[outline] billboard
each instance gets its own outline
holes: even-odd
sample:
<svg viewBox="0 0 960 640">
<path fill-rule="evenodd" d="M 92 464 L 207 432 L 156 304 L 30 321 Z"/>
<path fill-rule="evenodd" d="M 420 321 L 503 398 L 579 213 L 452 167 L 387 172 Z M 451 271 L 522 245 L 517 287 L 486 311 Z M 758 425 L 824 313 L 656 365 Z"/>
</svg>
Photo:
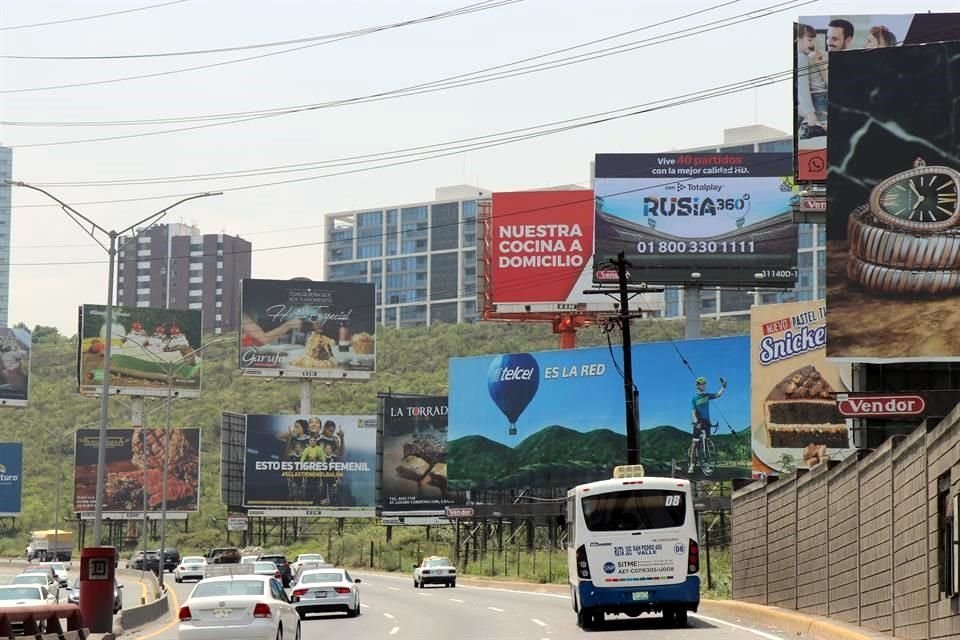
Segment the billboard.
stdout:
<svg viewBox="0 0 960 640">
<path fill-rule="evenodd" d="M 837 409 L 837 395 L 852 389 L 851 366 L 828 362 L 826 358 L 826 308 L 822 300 L 751 307 L 751 410 L 753 469 L 755 476 L 790 472 L 798 468 L 807 468 L 826 459 L 842 459 L 854 449 L 849 423 Z"/>
<path fill-rule="evenodd" d="M 446 396 L 395 397 L 389 395 L 383 399 L 383 424 L 382 435 L 383 467 L 381 485 L 382 515 L 409 515 L 442 516 L 446 505 L 454 504 L 454 495 L 448 488 L 447 455 L 448 401 Z"/>
<path fill-rule="evenodd" d="M 103 510 L 105 517 L 121 518 L 142 517 L 145 487 L 148 513 L 161 513 L 163 497 L 164 428 L 122 428 L 107 430 L 106 461 Z M 167 486 L 167 510 L 174 512 L 197 512 L 199 504 L 200 428 L 171 428 L 169 432 L 169 450 Z M 81 514 L 95 511 L 99 429 L 81 429 L 76 432 L 75 457 L 74 504 L 75 511 Z"/>
<path fill-rule="evenodd" d="M 487 223 L 487 236 L 490 258 L 486 296 L 490 310 L 497 313 L 612 310 L 615 303 L 604 296 L 584 295 L 583 290 L 592 288 L 592 270 L 595 207 L 593 190 L 567 190 L 563 191 L 534 191 L 494 193 L 492 197 L 492 212 Z"/>
<path fill-rule="evenodd" d="M 0 379 L 0 406 L 27 406 L 29 390 L 30 360 L 32 339 L 30 331 L 22 328 L 0 328 L 0 363 L 2 363 L 2 379 Z"/>
<path fill-rule="evenodd" d="M 376 323 L 374 285 L 362 283 L 318 282 L 303 280 L 272 280 L 244 279 L 242 283 L 239 367 L 245 375 L 308 378 L 369 379 L 375 370 L 375 329 Z"/>
<path fill-rule="evenodd" d="M 243 504 L 249 515 L 315 516 L 325 517 L 375 517 L 375 492 L 377 417 L 373 415 L 248 415 L 246 426 L 244 488 Z"/>
<path fill-rule="evenodd" d="M 791 203 L 794 196 L 791 155 L 787 153 L 664 153 L 660 154 L 597 154 L 595 165 L 596 223 L 594 281 L 601 282 L 617 281 L 616 271 L 605 264 L 622 250 L 632 266 L 629 270 L 630 282 L 657 284 L 734 284 L 792 287 L 796 281 L 797 235 L 792 219 Z"/>
<path fill-rule="evenodd" d="M 625 408 L 619 349 L 591 348 L 449 359 L 449 485 L 456 490 L 566 487 L 611 477 L 613 466 L 626 463 Z M 711 437 L 720 461 L 713 473 L 713 478 L 750 477 L 749 424 L 749 337 L 739 336 L 713 339 L 635 344 L 633 348 L 634 378 L 639 394 L 639 456 L 649 475 L 703 478 L 699 467 L 689 473 L 694 398 L 701 398 L 695 385 L 695 376 L 707 376 L 707 395 L 721 391 L 720 376 L 728 382 L 724 392 L 700 408 L 719 427 Z"/>
<path fill-rule="evenodd" d="M 22 462 L 22 443 L 0 443 L 0 517 L 18 517 L 21 512 L 22 482 L 23 469 Z"/>
<path fill-rule="evenodd" d="M 827 154 L 828 129 L 835 130 L 832 126 L 828 127 L 829 103 L 835 99 L 832 93 L 837 85 L 828 82 L 828 68 L 832 66 L 831 55 L 851 50 L 876 50 L 910 44 L 916 44 L 960 39 L 960 13 L 895 15 L 825 15 L 800 17 L 795 29 L 794 54 L 794 99 L 796 162 L 796 178 L 801 181 L 823 182 L 827 180 L 828 159 Z M 872 79 L 878 83 L 886 79 L 886 75 L 882 73 Z"/>
<path fill-rule="evenodd" d="M 201 386 L 201 354 L 194 352 L 201 347 L 201 311 L 134 307 L 113 307 L 111 341 L 111 371 L 110 394 L 145 396 L 167 396 L 167 375 L 172 372 L 174 392 L 180 397 L 199 397 Z M 83 305 L 80 309 L 80 317 L 77 372 L 79 393 L 93 395 L 102 393 L 104 356 L 106 329 L 104 305 Z"/>
<path fill-rule="evenodd" d="M 960 41 L 847 53 L 832 60 L 830 162 L 828 181 L 829 214 L 827 220 L 827 356 L 861 362 L 960 360 L 960 334 L 954 321 L 960 301 L 960 128 L 956 127 L 958 87 L 943 79 L 957 77 Z"/>
</svg>

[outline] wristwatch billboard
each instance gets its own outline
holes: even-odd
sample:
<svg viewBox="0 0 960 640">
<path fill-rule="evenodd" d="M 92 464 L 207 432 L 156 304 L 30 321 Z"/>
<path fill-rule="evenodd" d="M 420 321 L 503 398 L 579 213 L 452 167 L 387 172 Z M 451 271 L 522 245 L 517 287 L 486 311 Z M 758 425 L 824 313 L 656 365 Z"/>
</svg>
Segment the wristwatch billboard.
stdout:
<svg viewBox="0 0 960 640">
<path fill-rule="evenodd" d="M 960 172 L 945 166 L 927 166 L 922 158 L 917 158 L 913 168 L 885 179 L 872 190 L 868 203 L 854 210 L 848 219 L 848 240 L 850 248 L 847 271 L 849 277 L 869 289 L 886 293 L 906 293 L 939 294 L 960 291 L 960 204 L 957 197 L 960 192 Z"/>
</svg>

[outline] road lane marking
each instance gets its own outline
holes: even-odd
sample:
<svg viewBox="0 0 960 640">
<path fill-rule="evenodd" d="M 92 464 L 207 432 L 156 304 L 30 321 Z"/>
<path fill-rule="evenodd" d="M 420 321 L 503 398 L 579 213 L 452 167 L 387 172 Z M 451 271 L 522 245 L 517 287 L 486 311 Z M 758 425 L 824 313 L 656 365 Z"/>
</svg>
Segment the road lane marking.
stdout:
<svg viewBox="0 0 960 640">
<path fill-rule="evenodd" d="M 394 619 L 396 618 L 392 615 L 388 613 L 384 613 L 383 615 L 389 619 Z"/>
<path fill-rule="evenodd" d="M 369 605 L 365 604 L 366 603 L 362 603 L 359 605 L 363 608 L 369 608 Z"/>
<path fill-rule="evenodd" d="M 387 588 L 390 590 L 394 590 L 398 591 L 401 590 L 400 588 L 391 586 Z"/>
<path fill-rule="evenodd" d="M 531 620 L 536 624 L 542 627 L 549 626 L 544 622 L 538 619 L 535 618 Z"/>
<path fill-rule="evenodd" d="M 398 626 L 394 626 L 389 633 L 389 635 L 394 635 L 399 631 L 399 627 Z"/>
<path fill-rule="evenodd" d="M 449 598 L 450 601 L 460 603 L 464 603 L 465 601 L 459 599 L 453 598 Z"/>
<path fill-rule="evenodd" d="M 719 619 L 698 614 L 692 614 L 692 617 L 698 618 L 705 621 L 730 627 L 739 630 L 746 631 L 766 640 L 783 640 L 783 637 L 779 636 L 747 627 L 736 624 Z"/>
<path fill-rule="evenodd" d="M 159 629 L 153 632 L 143 636 L 140 636 L 140 640 L 148 640 L 149 638 L 153 638 L 163 633 L 172 628 L 179 623 L 179 614 L 180 604 L 175 589 L 171 588 L 166 590 L 170 601 L 170 611 L 171 621 Z"/>
<path fill-rule="evenodd" d="M 418 590 L 417 595 L 421 596 L 432 597 L 433 595 L 434 594 L 426 593 Z"/>
<path fill-rule="evenodd" d="M 497 612 L 504 612 L 504 610 L 496 607 L 490 606 L 486 607 L 490 610 Z"/>
</svg>

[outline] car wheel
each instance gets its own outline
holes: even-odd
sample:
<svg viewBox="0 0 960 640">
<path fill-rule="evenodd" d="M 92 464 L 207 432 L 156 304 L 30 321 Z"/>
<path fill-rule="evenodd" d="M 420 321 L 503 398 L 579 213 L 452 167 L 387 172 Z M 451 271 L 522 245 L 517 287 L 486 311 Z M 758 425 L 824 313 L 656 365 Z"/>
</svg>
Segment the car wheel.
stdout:
<svg viewBox="0 0 960 640">
<path fill-rule="evenodd" d="M 451 588 L 455 588 L 456 586 L 456 582 L 455 580 L 451 582 L 450 585 Z"/>
</svg>

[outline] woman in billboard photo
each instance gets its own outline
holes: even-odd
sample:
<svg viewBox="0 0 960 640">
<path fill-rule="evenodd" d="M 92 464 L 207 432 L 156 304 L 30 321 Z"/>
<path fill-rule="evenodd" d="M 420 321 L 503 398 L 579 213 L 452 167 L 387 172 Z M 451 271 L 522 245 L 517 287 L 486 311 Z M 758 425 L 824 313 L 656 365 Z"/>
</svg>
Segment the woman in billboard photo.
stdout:
<svg viewBox="0 0 960 640">
<path fill-rule="evenodd" d="M 869 30 L 864 46 L 865 49 L 873 49 L 891 47 L 896 46 L 897 42 L 896 36 L 885 26 L 872 26 Z"/>
</svg>

